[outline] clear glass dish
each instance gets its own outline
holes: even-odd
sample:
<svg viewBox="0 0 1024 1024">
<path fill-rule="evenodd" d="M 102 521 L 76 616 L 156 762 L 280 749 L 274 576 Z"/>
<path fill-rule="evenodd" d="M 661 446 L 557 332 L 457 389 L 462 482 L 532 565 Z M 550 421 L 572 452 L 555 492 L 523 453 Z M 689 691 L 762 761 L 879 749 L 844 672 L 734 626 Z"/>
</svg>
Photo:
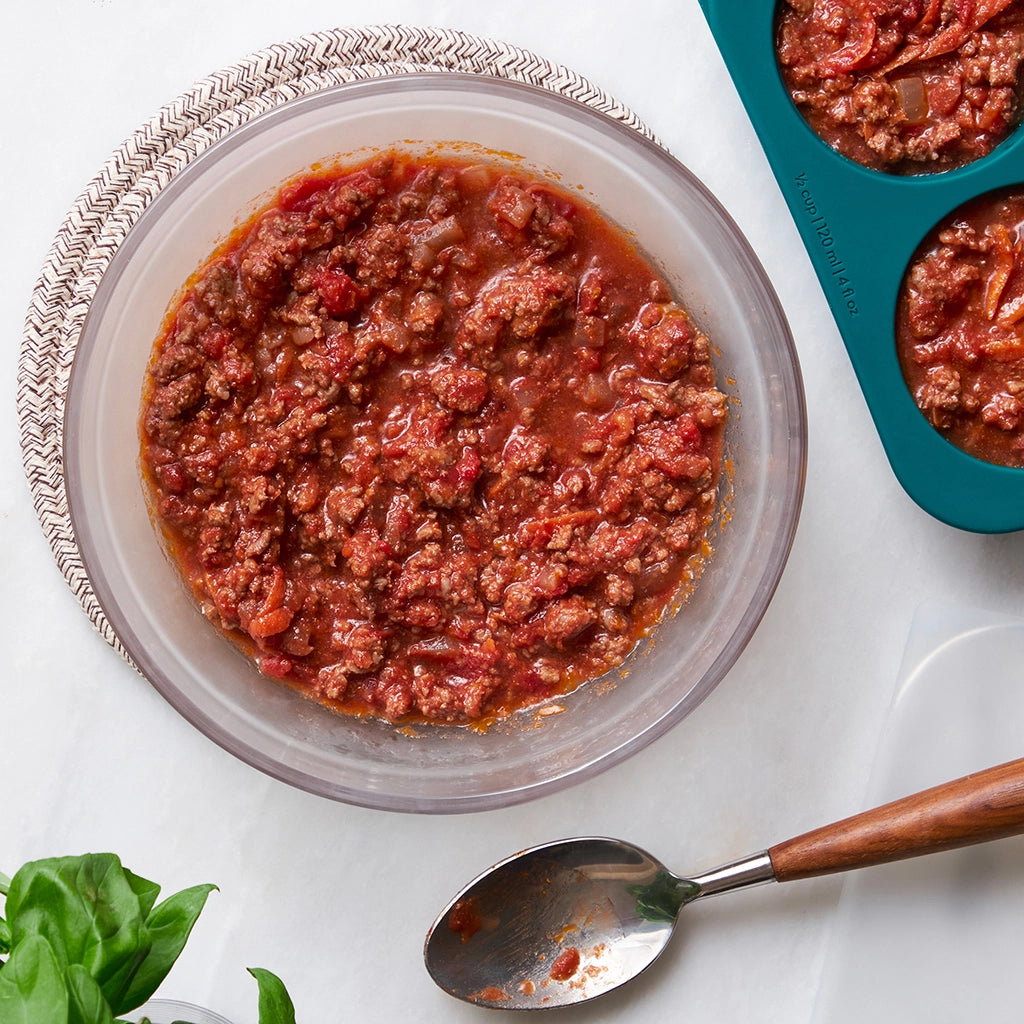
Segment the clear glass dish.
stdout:
<svg viewBox="0 0 1024 1024">
<path fill-rule="evenodd" d="M 151 1024 L 232 1024 L 227 1019 L 213 1012 L 186 1002 L 163 999 L 153 999 L 128 1015 L 127 1020 L 135 1022 L 145 1019 Z"/>
<path fill-rule="evenodd" d="M 232 132 L 187 166 L 150 204 L 112 260 L 91 305 L 72 368 L 65 424 L 65 470 L 72 521 L 85 567 L 104 612 L 137 666 L 173 706 L 204 734 L 256 768 L 305 790 L 350 803 L 390 810 L 444 813 L 486 809 L 524 801 L 594 775 L 642 748 L 690 713 L 726 674 L 760 621 L 788 557 L 803 491 L 807 427 L 801 378 L 789 328 L 773 289 L 740 231 L 702 184 L 660 147 L 614 119 L 546 90 L 505 80 L 446 73 L 424 73 L 353 83 L 289 102 Z M 281 182 L 321 162 L 397 147 L 430 152 L 481 150 L 579 191 L 622 227 L 634 234 L 716 346 L 719 382 L 734 400 L 726 438 L 729 472 L 723 487 L 723 508 L 711 538 L 714 550 L 695 593 L 644 642 L 625 666 L 559 700 L 560 714 L 530 709 L 486 730 L 435 726 L 403 727 L 333 714 L 265 677 L 201 615 L 165 553 L 149 512 L 140 477 L 137 423 L 141 389 L 151 347 L 171 298 L 228 232 L 269 199 Z"/>
</svg>

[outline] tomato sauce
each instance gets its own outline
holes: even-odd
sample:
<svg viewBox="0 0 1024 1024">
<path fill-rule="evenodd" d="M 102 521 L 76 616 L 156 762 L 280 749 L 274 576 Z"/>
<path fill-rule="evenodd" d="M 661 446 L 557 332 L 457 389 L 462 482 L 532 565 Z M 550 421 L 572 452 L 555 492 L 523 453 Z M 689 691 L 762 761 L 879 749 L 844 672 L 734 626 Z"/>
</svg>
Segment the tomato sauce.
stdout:
<svg viewBox="0 0 1024 1024">
<path fill-rule="evenodd" d="M 953 444 L 982 460 L 1014 467 L 1024 466 L 1024 213 L 1024 190 L 976 199 L 957 212 L 924 242 L 905 278 L 898 307 L 897 342 L 902 370 L 917 404 L 934 427 Z"/>
<path fill-rule="evenodd" d="M 155 345 L 141 415 L 142 457 L 156 515 L 180 569 L 208 617 L 251 653 L 265 673 L 338 710 L 387 718 L 462 723 L 497 717 L 569 690 L 621 663 L 698 568 L 716 501 L 726 400 L 715 384 L 709 342 L 631 241 L 586 203 L 549 183 L 485 164 L 392 155 L 294 181 L 214 254 L 186 288 Z"/>
<path fill-rule="evenodd" d="M 838 152 L 867 167 L 898 174 L 916 174 L 948 170 L 985 156 L 1020 120 L 1024 87 L 1024 0 L 786 0 L 778 6 L 777 51 L 782 78 L 795 103 L 814 131 Z"/>
<path fill-rule="evenodd" d="M 574 947 L 569 947 L 562 951 L 554 961 L 550 971 L 550 979 L 557 981 L 567 981 L 575 975 L 579 968 L 581 961 L 580 951 Z"/>
</svg>

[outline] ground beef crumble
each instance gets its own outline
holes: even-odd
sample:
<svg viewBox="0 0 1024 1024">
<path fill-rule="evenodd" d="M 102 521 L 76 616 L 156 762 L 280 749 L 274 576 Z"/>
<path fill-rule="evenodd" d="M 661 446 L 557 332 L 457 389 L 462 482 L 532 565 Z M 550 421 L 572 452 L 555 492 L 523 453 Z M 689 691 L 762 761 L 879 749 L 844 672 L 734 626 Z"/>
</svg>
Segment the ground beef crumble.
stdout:
<svg viewBox="0 0 1024 1024">
<path fill-rule="evenodd" d="M 457 723 L 501 716 L 566 690 L 621 663 L 691 575 L 715 508 L 727 400 L 715 385 L 709 342 L 630 243 L 586 205 L 549 184 L 491 166 L 386 155 L 356 168 L 297 180 L 215 254 L 184 291 L 153 351 L 141 418 L 143 460 L 155 510 L 177 562 L 208 616 L 251 652 L 264 672 L 341 711 Z"/>
</svg>

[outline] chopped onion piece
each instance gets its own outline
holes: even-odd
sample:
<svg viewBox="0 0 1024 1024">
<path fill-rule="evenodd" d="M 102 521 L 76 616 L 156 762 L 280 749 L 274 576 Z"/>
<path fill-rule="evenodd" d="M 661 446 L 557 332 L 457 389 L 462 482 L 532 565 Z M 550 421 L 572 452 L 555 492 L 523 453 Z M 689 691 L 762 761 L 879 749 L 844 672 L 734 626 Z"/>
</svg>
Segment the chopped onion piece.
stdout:
<svg viewBox="0 0 1024 1024">
<path fill-rule="evenodd" d="M 459 183 L 464 188 L 478 191 L 487 187 L 492 179 L 492 172 L 486 165 L 476 164 L 467 167 L 459 172 Z"/>
<path fill-rule="evenodd" d="M 899 78 L 892 83 L 896 92 L 897 100 L 909 124 L 918 124 L 927 119 L 929 108 L 923 81 L 918 77 Z"/>
<path fill-rule="evenodd" d="M 418 242 L 426 245 L 435 252 L 439 252 L 443 249 L 464 240 L 465 234 L 461 226 L 453 216 L 449 216 L 421 232 L 417 237 Z"/>
</svg>

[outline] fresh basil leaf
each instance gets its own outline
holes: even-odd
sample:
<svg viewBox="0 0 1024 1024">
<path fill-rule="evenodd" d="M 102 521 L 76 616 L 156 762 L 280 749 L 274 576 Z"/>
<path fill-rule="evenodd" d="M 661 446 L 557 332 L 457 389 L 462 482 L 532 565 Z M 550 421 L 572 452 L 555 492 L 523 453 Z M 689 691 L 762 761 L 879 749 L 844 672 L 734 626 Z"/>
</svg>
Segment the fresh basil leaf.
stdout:
<svg viewBox="0 0 1024 1024">
<path fill-rule="evenodd" d="M 112 854 L 89 854 L 78 857 L 55 858 L 27 863 L 14 875 L 7 898 L 6 908 L 14 947 L 31 935 L 40 935 L 49 942 L 63 971 L 74 963 L 85 967 L 100 986 L 109 1003 L 111 993 L 123 992 L 151 945 L 138 897 L 118 858 Z"/>
<path fill-rule="evenodd" d="M 4 918 L 0 916 L 0 955 L 8 953 L 11 948 L 11 934 L 9 926 Z M 10 879 L 2 873 L 0 873 L 0 896 L 6 897 L 10 884 Z M 0 961 L 0 966 L 2 966 L 2 961 Z"/>
<path fill-rule="evenodd" d="M 124 873 L 129 885 L 138 898 L 140 912 L 143 918 L 147 918 L 151 912 L 159 895 L 161 888 L 158 884 L 143 878 L 124 868 Z"/>
<path fill-rule="evenodd" d="M 258 1024 L 295 1024 L 294 1006 L 282 980 L 268 970 L 260 968 L 248 968 L 249 972 L 257 981 L 259 990 L 258 1009 L 259 1013 Z"/>
<path fill-rule="evenodd" d="M 66 1024 L 69 1015 L 68 996 L 60 965 L 54 951 L 42 936 L 33 935 L 28 937 L 15 948 L 0 972 L 0 1020 L 5 1024 Z"/>
<path fill-rule="evenodd" d="M 109 1005 L 96 981 L 82 965 L 72 964 L 67 973 L 68 1015 L 68 1024 L 113 1024 L 113 1015 Z"/>
<path fill-rule="evenodd" d="M 142 1005 L 152 996 L 179 956 L 204 905 L 210 892 L 217 888 L 213 885 L 205 884 L 191 887 L 173 895 L 156 906 L 145 922 L 151 944 L 145 959 L 139 964 L 126 989 L 110 1001 L 115 1013 L 123 1013 Z"/>
</svg>

